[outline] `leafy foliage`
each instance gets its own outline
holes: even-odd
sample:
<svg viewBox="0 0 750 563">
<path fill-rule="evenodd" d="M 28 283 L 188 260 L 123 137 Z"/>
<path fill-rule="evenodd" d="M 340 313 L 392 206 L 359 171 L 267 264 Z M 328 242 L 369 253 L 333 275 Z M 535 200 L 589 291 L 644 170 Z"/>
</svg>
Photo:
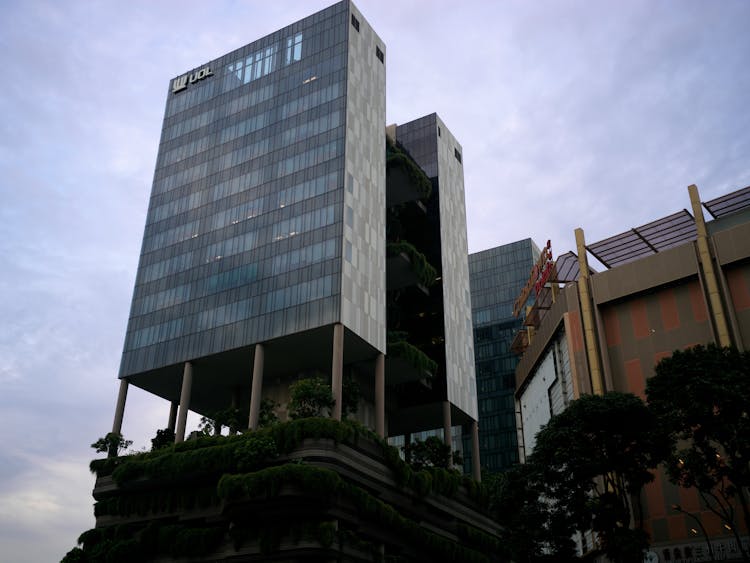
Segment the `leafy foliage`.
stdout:
<svg viewBox="0 0 750 563">
<path fill-rule="evenodd" d="M 370 546 L 355 530 L 336 529 L 322 514 L 293 515 L 288 522 L 257 522 L 253 525 L 234 520 L 221 522 L 197 520 L 175 522 L 174 514 L 220 506 L 222 499 L 268 498 L 283 493 L 282 489 L 292 486 L 305 498 L 315 499 L 314 506 L 323 508 L 339 495 L 352 503 L 364 521 L 387 527 L 394 534 L 408 537 L 434 561 L 486 561 L 500 548 L 495 538 L 469 527 L 459 530 L 460 542 L 452 541 L 432 533 L 364 489 L 341 478 L 336 472 L 287 459 L 286 463 L 279 463 L 278 455 L 292 456 L 305 439 L 330 439 L 372 452 L 381 447 L 382 462 L 390 468 L 395 482 L 418 496 L 439 494 L 451 497 L 461 490 L 477 501 L 481 498 L 482 487 L 455 472 L 433 467 L 415 471 L 399 458 L 398 451 L 368 429 L 353 421 L 340 422 L 329 418 L 302 418 L 233 436 L 206 436 L 148 452 L 103 460 L 97 467 L 111 474 L 119 488 L 96 503 L 96 517 L 127 518 L 135 523 L 93 529 L 81 535 L 78 547 L 70 551 L 65 561 L 125 561 L 193 557 L 210 553 L 222 542 L 233 541 L 236 546 L 251 537 L 257 541 L 262 553 L 272 552 L 282 539 L 292 537 L 313 539 L 323 546 L 348 545 L 378 555 L 377 545 Z"/>
<path fill-rule="evenodd" d="M 361 389 L 355 377 L 350 373 L 346 373 L 343 378 L 342 385 L 342 417 L 345 418 L 349 415 L 357 412 L 361 395 Z"/>
<path fill-rule="evenodd" d="M 200 420 L 199 429 L 205 435 L 216 435 L 220 434 L 221 427 L 226 426 L 234 430 L 247 427 L 248 414 L 235 407 L 228 407 L 228 408 L 210 413 L 209 416 L 202 416 Z"/>
<path fill-rule="evenodd" d="M 414 367 L 433 375 L 437 373 L 438 364 L 418 348 L 406 341 L 408 333 L 401 331 L 388 331 L 387 355 L 402 358 Z"/>
<path fill-rule="evenodd" d="M 735 507 L 737 502 L 743 512 L 745 522 L 750 522 L 747 491 L 750 486 L 750 354 L 733 348 L 724 348 L 711 344 L 706 347 L 697 346 L 684 351 L 675 351 L 671 357 L 663 359 L 656 367 L 656 374 L 647 383 L 646 391 L 650 408 L 669 437 L 669 449 L 662 455 L 671 481 L 683 487 L 695 487 L 708 508 L 723 520 L 737 533 Z M 743 547 L 743 556 L 747 562 L 750 558 Z"/>
<path fill-rule="evenodd" d="M 259 428 L 264 428 L 278 423 L 279 419 L 276 413 L 276 409 L 279 408 L 280 404 L 274 400 L 269 398 L 263 398 L 261 401 L 259 413 L 258 424 Z"/>
<path fill-rule="evenodd" d="M 296 419 L 326 415 L 330 415 L 335 403 L 330 386 L 324 381 L 322 377 L 316 376 L 301 379 L 290 385 L 289 415 L 292 420 Z"/>
<path fill-rule="evenodd" d="M 413 269 L 421 284 L 427 287 L 434 285 L 437 277 L 437 271 L 427 260 L 424 254 L 420 252 L 410 243 L 402 240 L 397 242 L 388 242 L 386 250 L 388 256 L 396 256 L 402 253 L 408 257 Z"/>
<path fill-rule="evenodd" d="M 110 432 L 104 437 L 99 439 L 90 446 L 100 453 L 105 452 L 111 457 L 117 456 L 120 452 L 125 450 L 132 444 L 132 440 L 125 440 L 121 434 Z"/>
<path fill-rule="evenodd" d="M 592 529 L 600 535 L 606 555 L 615 562 L 636 560 L 647 545 L 645 533 L 630 528 L 633 517 L 637 526 L 641 526 L 640 510 L 636 509 L 636 515 L 631 514 L 630 497 L 637 498 L 644 485 L 654 479 L 650 469 L 656 467 L 658 458 L 663 446 L 658 432 L 655 418 L 642 401 L 634 395 L 613 392 L 602 395 L 584 396 L 572 402 L 566 410 L 552 418 L 536 437 L 536 444 L 529 462 L 534 465 L 535 478 L 551 510 L 563 514 L 580 530 Z"/>
<path fill-rule="evenodd" d="M 432 185 L 429 179 L 424 172 L 413 160 L 401 146 L 387 141 L 386 148 L 386 169 L 389 170 L 396 168 L 402 169 L 407 175 L 412 184 L 419 190 L 423 199 L 427 199 L 431 196 Z"/>
<path fill-rule="evenodd" d="M 157 430 L 155 437 L 151 439 L 152 447 L 152 451 L 167 447 L 173 444 L 175 439 L 175 434 L 173 430 L 167 428 L 163 429 Z"/>
<path fill-rule="evenodd" d="M 451 468 L 452 464 L 463 464 L 459 451 L 451 452 L 451 447 L 444 443 L 442 439 L 435 436 L 430 436 L 423 441 L 418 439 L 403 447 L 406 458 L 414 469 L 418 471 L 425 468 L 434 467 L 447 469 Z"/>
<path fill-rule="evenodd" d="M 575 550 L 572 538 L 575 529 L 565 513 L 556 506 L 543 500 L 543 488 L 533 464 L 516 465 L 504 473 L 496 473 L 483 476 L 483 484 L 488 490 L 490 514 L 503 526 L 502 540 L 505 555 L 517 562 L 522 563 L 540 561 L 542 552 L 549 551 L 561 560 L 573 560 Z"/>
</svg>

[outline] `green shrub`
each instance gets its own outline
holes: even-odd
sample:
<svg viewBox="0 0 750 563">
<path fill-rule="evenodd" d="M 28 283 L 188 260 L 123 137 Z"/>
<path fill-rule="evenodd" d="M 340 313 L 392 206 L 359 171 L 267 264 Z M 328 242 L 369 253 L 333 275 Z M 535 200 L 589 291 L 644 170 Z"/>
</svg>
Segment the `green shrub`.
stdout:
<svg viewBox="0 0 750 563">
<path fill-rule="evenodd" d="M 320 416 L 324 414 L 329 416 L 335 404 L 335 401 L 330 386 L 319 376 L 300 379 L 289 386 L 290 395 L 289 410 L 289 415 L 292 420 L 296 419 Z"/>
</svg>

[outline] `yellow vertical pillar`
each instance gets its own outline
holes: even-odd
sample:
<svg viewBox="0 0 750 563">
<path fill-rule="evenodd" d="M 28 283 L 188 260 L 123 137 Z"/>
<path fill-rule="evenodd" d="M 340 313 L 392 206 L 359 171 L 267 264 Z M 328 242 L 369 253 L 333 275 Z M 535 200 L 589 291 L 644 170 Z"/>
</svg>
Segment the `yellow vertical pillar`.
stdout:
<svg viewBox="0 0 750 563">
<path fill-rule="evenodd" d="M 711 314 L 716 333 L 717 342 L 721 347 L 731 346 L 732 343 L 716 274 L 708 243 L 708 234 L 702 210 L 698 189 L 696 185 L 690 185 L 688 189 L 696 225 L 698 256 L 704 275 L 706 290 L 708 294 L 709 313 Z"/>
<path fill-rule="evenodd" d="M 593 312 L 593 301 L 591 297 L 589 283 L 589 270 L 586 252 L 584 233 L 581 228 L 576 228 L 575 235 L 580 273 L 577 285 L 581 309 L 583 333 L 590 373 L 592 390 L 595 395 L 600 395 L 604 393 L 601 365 L 598 349 L 597 332 Z"/>
</svg>

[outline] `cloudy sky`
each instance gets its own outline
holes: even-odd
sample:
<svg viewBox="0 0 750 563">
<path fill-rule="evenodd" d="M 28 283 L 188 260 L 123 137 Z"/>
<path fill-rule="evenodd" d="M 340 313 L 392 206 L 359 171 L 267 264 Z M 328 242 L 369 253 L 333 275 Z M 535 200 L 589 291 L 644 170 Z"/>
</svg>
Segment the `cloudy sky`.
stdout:
<svg viewBox="0 0 750 563">
<path fill-rule="evenodd" d="M 56 561 L 72 548 L 79 533 L 93 526 L 89 444 L 110 430 L 117 389 L 117 375 L 169 79 L 326 6 L 330 1 L 69 1 L 5 0 L 0 3 L 0 257 L 0 560 L 11 562 Z M 694 1 L 416 1 L 363 0 L 356 3 L 388 46 L 388 122 L 402 123 L 435 110 L 463 144 L 470 252 L 531 236 L 540 244 L 550 238 L 556 254 L 574 248 L 573 228 L 582 226 L 590 243 L 689 206 L 686 186 L 695 182 L 706 200 L 750 184 L 750 34 L 750 3 L 744 0 Z M 131 388 L 123 431 L 139 450 L 167 420 L 168 405 Z"/>
</svg>

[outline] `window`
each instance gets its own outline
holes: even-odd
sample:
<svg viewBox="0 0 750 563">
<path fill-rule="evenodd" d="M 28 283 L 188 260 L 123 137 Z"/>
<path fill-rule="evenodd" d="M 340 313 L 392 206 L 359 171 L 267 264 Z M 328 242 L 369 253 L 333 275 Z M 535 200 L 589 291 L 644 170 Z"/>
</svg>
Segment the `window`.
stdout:
<svg viewBox="0 0 750 563">
<path fill-rule="evenodd" d="M 294 62 L 301 60 L 302 35 L 301 33 L 287 39 L 286 50 L 285 64 L 288 65 Z"/>
<path fill-rule="evenodd" d="M 351 23 L 354 28 L 359 32 L 360 28 L 360 25 L 358 20 L 353 13 L 351 16 Z"/>
<path fill-rule="evenodd" d="M 384 63 L 384 55 L 381 49 L 380 48 L 376 46 L 376 54 L 377 58 L 382 62 L 380 63 Z"/>
<path fill-rule="evenodd" d="M 438 125 L 438 135 L 440 138 L 441 134 L 441 129 Z"/>
<path fill-rule="evenodd" d="M 455 149 L 454 147 L 454 155 L 455 157 L 458 161 L 460 163 L 462 162 L 462 158 L 461 154 L 456 147 Z"/>
</svg>

